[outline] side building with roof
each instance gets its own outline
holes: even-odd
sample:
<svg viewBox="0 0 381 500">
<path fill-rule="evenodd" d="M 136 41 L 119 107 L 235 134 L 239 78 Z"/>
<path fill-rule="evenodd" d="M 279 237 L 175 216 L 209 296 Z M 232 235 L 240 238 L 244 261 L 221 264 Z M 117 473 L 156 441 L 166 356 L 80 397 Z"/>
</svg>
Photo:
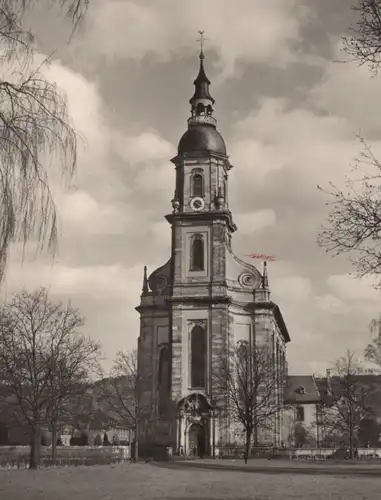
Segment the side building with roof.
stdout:
<svg viewBox="0 0 381 500">
<path fill-rule="evenodd" d="M 285 409 L 283 423 L 283 443 L 286 447 L 319 446 L 321 438 L 321 429 L 322 413 L 324 410 L 324 399 L 316 380 L 313 375 L 288 375 L 287 380 L 284 397 Z"/>
</svg>

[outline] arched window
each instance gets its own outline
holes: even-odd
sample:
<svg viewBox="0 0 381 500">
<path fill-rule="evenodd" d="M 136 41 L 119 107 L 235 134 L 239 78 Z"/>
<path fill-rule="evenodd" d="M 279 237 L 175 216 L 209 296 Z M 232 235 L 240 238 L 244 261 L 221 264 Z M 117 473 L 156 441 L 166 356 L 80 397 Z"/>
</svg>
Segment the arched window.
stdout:
<svg viewBox="0 0 381 500">
<path fill-rule="evenodd" d="M 203 115 L 205 112 L 205 108 L 203 104 L 202 103 L 198 103 L 196 107 L 196 113 L 199 117 L 199 115 Z"/>
<path fill-rule="evenodd" d="M 246 363 L 248 360 L 248 343 L 244 341 L 240 341 L 238 344 L 237 349 L 237 356 L 240 363 Z"/>
<path fill-rule="evenodd" d="M 170 353 L 167 345 L 161 348 L 159 356 L 158 381 L 158 407 L 159 415 L 164 415 L 168 404 L 168 400 L 170 385 Z"/>
<path fill-rule="evenodd" d="M 203 177 L 201 173 L 194 173 L 192 177 L 192 188 L 193 196 L 198 197 L 203 197 L 204 195 L 204 186 Z"/>
<path fill-rule="evenodd" d="M 204 271 L 204 241 L 202 235 L 196 235 L 192 238 L 191 245 L 191 271 Z"/>
<path fill-rule="evenodd" d="M 206 340 L 205 329 L 198 325 L 192 328 L 191 335 L 191 384 L 192 388 L 205 388 L 206 370 Z"/>
</svg>

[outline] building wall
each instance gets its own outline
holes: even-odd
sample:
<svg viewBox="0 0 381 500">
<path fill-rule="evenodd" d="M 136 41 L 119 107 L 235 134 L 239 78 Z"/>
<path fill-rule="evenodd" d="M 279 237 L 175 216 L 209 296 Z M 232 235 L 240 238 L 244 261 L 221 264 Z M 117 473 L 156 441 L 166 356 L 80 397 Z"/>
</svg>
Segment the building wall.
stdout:
<svg viewBox="0 0 381 500">
<path fill-rule="evenodd" d="M 283 441 L 286 446 L 291 447 L 295 447 L 297 443 L 295 439 L 295 427 L 298 425 L 303 426 L 307 433 L 306 440 L 306 445 L 315 446 L 319 443 L 318 434 L 319 430 L 317 424 L 317 403 L 312 403 L 310 404 L 296 404 L 284 410 L 283 415 Z M 298 420 L 297 416 L 298 414 L 298 408 L 303 408 L 304 412 L 304 417 L 303 421 Z"/>
<path fill-rule="evenodd" d="M 221 362 L 237 344 L 241 340 L 268 345 L 273 351 L 274 376 L 278 384 L 274 396 L 278 401 L 282 400 L 283 363 L 281 358 L 286 346 L 271 307 L 258 307 L 259 302 L 270 303 L 270 291 L 262 289 L 259 294 L 253 292 L 262 287 L 262 274 L 253 266 L 240 260 L 232 251 L 231 238 L 236 228 L 228 208 L 227 177 L 231 166 L 227 156 L 201 150 L 196 153 L 181 154 L 172 160 L 176 168 L 175 195 L 172 214 L 165 216 L 172 228 L 171 257 L 169 262 L 152 273 L 149 279 L 150 291 L 146 287 L 137 310 L 141 313 L 141 329 L 139 341 L 139 370 L 147 368 L 146 399 L 154 407 L 152 434 L 155 441 L 179 447 L 179 437 L 176 428 L 190 424 L 194 418 L 186 412 L 195 402 L 190 398 L 195 391 L 190 382 L 191 342 L 190 336 L 192 329 L 197 323 L 201 323 L 206 332 L 206 355 L 207 363 L 205 388 L 196 391 L 203 397 L 203 407 L 210 411 L 208 428 L 216 432 L 218 444 L 222 446 L 231 442 L 236 434 L 231 416 L 227 413 L 226 394 L 222 393 L 219 372 Z M 177 408 L 177 412 L 168 414 L 165 420 L 158 418 L 157 411 L 158 369 L 159 333 L 167 339 L 171 350 L 171 382 L 169 407 Z M 204 242 L 204 268 L 196 271 L 191 266 L 191 243 L 195 235 L 201 235 Z M 193 188 L 192 179 L 195 172 L 203 177 L 203 207 L 196 213 L 192 208 Z M 270 437 L 275 444 L 279 444 L 281 437 L 281 416 L 276 416 Z"/>
</svg>

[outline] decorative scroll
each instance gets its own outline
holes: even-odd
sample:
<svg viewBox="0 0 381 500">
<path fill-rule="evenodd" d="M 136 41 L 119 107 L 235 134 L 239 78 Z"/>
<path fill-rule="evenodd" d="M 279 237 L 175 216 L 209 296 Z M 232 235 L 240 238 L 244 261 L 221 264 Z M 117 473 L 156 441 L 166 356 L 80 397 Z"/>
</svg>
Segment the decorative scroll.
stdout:
<svg viewBox="0 0 381 500">
<path fill-rule="evenodd" d="M 255 279 L 254 275 L 248 272 L 242 272 L 238 278 L 239 285 L 245 288 L 249 288 L 253 289 L 256 283 L 256 279 Z"/>
</svg>

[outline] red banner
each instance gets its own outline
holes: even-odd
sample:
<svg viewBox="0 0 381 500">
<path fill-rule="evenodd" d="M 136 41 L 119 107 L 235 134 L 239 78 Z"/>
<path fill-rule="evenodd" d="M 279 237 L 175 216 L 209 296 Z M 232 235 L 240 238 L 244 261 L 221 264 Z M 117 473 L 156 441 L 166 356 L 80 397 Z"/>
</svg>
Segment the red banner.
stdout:
<svg viewBox="0 0 381 500">
<path fill-rule="evenodd" d="M 275 261 L 275 256 L 271 255 L 261 254 L 248 254 L 247 257 L 248 257 L 259 260 L 268 261 Z"/>
</svg>

